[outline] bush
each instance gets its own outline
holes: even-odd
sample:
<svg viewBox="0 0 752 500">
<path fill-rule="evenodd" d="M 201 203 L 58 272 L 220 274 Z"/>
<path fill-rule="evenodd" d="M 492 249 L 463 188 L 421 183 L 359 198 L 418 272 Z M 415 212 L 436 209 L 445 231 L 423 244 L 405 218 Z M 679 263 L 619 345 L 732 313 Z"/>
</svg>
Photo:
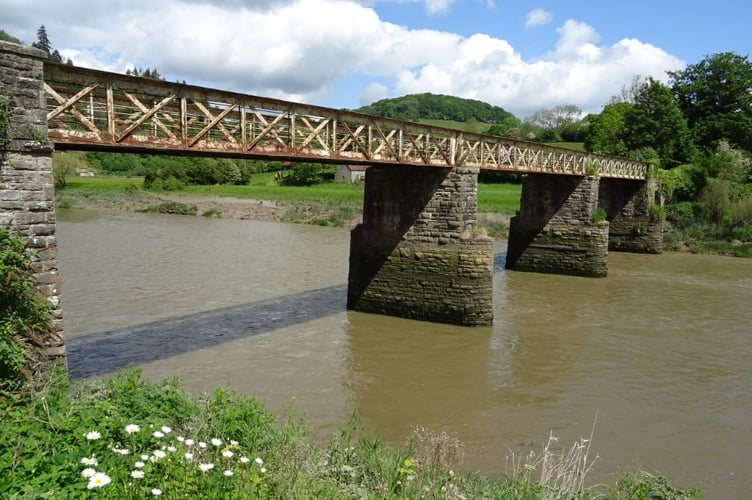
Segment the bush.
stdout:
<svg viewBox="0 0 752 500">
<path fill-rule="evenodd" d="M 752 224 L 752 194 L 740 200 L 733 205 L 732 208 L 734 223 L 738 225 L 747 225 Z"/>
<path fill-rule="evenodd" d="M 743 242 L 752 242 L 752 224 L 748 224 L 748 225 L 737 227 L 732 230 L 732 238 L 739 240 Z"/>
<path fill-rule="evenodd" d="M 295 186 L 308 186 L 322 182 L 322 165 L 313 163 L 295 163 L 290 169 L 287 175 L 281 179 L 281 184 Z"/>
<path fill-rule="evenodd" d="M 696 221 L 699 210 L 695 203 L 689 202 L 682 202 L 665 206 L 664 210 L 666 218 L 670 223 L 679 228 L 685 228 L 695 223 Z"/>
<path fill-rule="evenodd" d="M 156 212 L 163 214 L 188 215 L 196 215 L 197 211 L 197 207 L 194 205 L 189 205 L 184 203 L 172 201 L 168 201 L 162 203 L 156 207 Z"/>
<path fill-rule="evenodd" d="M 657 476 L 646 472 L 636 474 L 626 473 L 618 482 L 616 490 L 613 492 L 615 498 L 627 498 L 633 500 L 652 500 L 656 499 L 673 500 L 691 500 L 700 498 L 700 492 L 696 489 L 688 489 L 684 490 L 671 486 L 665 478 L 661 476 Z"/>
<path fill-rule="evenodd" d="M 31 265 L 32 257 L 26 250 L 25 244 L 17 234 L 8 228 L 0 228 L 0 304 L 0 390 L 16 390 L 31 379 L 26 366 L 29 359 L 29 344 L 36 337 L 49 330 L 50 323 L 50 304 L 33 288 Z"/>
<path fill-rule="evenodd" d="M 607 213 L 605 209 L 598 207 L 594 212 L 591 218 L 591 219 L 593 223 L 597 223 L 602 222 L 607 220 Z"/>
</svg>

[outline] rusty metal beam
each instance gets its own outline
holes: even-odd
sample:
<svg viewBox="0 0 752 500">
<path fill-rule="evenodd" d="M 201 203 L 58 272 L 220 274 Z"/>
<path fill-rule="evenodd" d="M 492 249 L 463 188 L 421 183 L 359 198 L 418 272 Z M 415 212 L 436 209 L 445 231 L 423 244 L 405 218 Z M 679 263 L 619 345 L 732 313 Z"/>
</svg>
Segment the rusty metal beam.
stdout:
<svg viewBox="0 0 752 500">
<path fill-rule="evenodd" d="M 129 76 L 49 62 L 45 62 L 45 86 L 48 110 L 48 137 L 60 149 L 148 152 L 166 154 L 362 164 L 417 165 L 447 168 L 461 165 L 485 170 L 572 175 L 598 174 L 603 177 L 645 179 L 647 164 L 621 158 L 585 153 L 547 145 L 470 133 L 333 109 L 195 86 Z"/>
</svg>

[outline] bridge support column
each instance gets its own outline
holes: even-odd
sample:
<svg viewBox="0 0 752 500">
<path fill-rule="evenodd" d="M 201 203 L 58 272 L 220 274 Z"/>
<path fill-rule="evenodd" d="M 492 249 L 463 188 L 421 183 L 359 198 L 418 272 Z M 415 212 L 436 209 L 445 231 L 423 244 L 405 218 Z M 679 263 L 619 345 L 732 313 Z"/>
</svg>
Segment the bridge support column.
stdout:
<svg viewBox="0 0 752 500">
<path fill-rule="evenodd" d="M 600 182 L 599 207 L 605 208 L 609 222 L 609 250 L 639 253 L 649 253 L 656 254 L 662 252 L 662 220 L 660 215 L 651 213 L 651 209 L 657 188 L 657 182 L 653 179 L 645 180 L 633 180 L 602 178 Z"/>
<path fill-rule="evenodd" d="M 36 49 L 0 41 L 0 226 L 13 226 L 36 254 L 32 267 L 37 288 L 52 305 L 52 329 L 45 336 L 24 339 L 31 348 L 29 366 L 35 384 L 43 383 L 55 361 L 65 361 L 65 349 L 61 311 L 55 224 L 56 220 L 52 166 L 53 144 L 47 141 L 47 121 L 45 95 L 43 85 L 43 61 L 47 55 Z"/>
<path fill-rule="evenodd" d="M 599 178 L 594 176 L 581 177 L 538 174 L 523 175 L 520 213 L 511 219 L 506 267 L 515 270 L 594 277 L 602 277 L 607 275 L 608 223 L 604 221 L 594 222 L 593 217 L 598 201 Z"/>
<path fill-rule="evenodd" d="M 352 231 L 348 285 L 348 308 L 364 312 L 377 313 L 420 320 L 471 326 L 490 325 L 493 319 L 493 240 L 475 230 L 477 218 L 477 169 L 403 166 L 370 166 L 366 172 L 363 222 Z"/>
</svg>

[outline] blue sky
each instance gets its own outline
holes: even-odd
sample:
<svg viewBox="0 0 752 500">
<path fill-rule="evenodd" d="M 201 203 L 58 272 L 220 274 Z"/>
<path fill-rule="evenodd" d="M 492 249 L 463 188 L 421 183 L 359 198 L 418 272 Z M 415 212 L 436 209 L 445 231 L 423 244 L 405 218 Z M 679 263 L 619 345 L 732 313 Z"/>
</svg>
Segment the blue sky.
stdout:
<svg viewBox="0 0 752 500">
<path fill-rule="evenodd" d="M 45 24 L 53 46 L 77 65 L 121 72 L 133 67 L 156 67 L 169 80 L 341 108 L 355 108 L 381 98 L 421 92 L 432 92 L 482 100 L 503 107 L 522 119 L 540 109 L 573 103 L 586 112 L 596 112 L 637 75 L 667 80 L 666 73 L 700 61 L 706 55 L 728 51 L 750 56 L 752 4 L 735 0 L 717 0 L 713 3 L 669 0 L 543 0 L 539 1 L 473 0 L 15 0 L 0 0 L 0 28 L 28 43 L 35 41 L 38 25 Z"/>
</svg>

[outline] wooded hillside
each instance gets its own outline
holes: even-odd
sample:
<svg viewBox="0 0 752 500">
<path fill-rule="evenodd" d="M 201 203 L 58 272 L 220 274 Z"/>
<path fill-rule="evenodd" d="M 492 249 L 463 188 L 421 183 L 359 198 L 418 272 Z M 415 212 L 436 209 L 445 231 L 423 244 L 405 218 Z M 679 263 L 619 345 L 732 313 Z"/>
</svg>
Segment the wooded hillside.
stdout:
<svg viewBox="0 0 752 500">
<path fill-rule="evenodd" d="M 425 93 L 408 95 L 401 97 L 380 100 L 370 105 L 359 108 L 353 111 L 407 121 L 417 121 L 423 119 L 447 120 L 461 122 L 473 120 L 484 123 L 493 124 L 509 122 L 510 120 L 520 122 L 512 114 L 500 107 L 476 100 L 459 98 L 452 96 Z"/>
</svg>

